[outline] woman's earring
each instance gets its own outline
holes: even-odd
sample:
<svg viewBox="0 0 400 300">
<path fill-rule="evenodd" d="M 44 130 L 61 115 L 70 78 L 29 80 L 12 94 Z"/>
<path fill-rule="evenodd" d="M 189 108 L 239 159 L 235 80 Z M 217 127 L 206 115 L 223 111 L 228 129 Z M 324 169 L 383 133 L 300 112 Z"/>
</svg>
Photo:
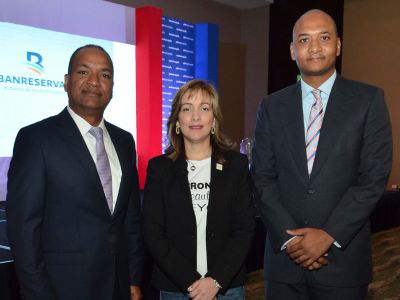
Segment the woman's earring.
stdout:
<svg viewBox="0 0 400 300">
<path fill-rule="evenodd" d="M 176 126 L 175 131 L 178 136 L 180 133 L 180 127 Z"/>
<path fill-rule="evenodd" d="M 211 134 L 214 135 L 215 133 L 215 127 L 211 127 Z"/>
</svg>

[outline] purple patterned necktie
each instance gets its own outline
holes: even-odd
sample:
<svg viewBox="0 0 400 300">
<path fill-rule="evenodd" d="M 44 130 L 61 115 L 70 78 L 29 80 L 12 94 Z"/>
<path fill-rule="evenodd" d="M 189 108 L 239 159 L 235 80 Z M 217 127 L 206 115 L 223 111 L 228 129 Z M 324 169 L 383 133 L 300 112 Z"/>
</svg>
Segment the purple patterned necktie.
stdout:
<svg viewBox="0 0 400 300">
<path fill-rule="evenodd" d="M 309 122 L 307 128 L 306 141 L 307 163 L 309 176 L 311 174 L 319 140 L 320 132 L 324 115 L 322 102 L 321 97 L 321 90 L 313 90 L 312 93 L 315 99 L 315 101 L 311 109 L 310 113 Z"/>
<path fill-rule="evenodd" d="M 90 135 L 91 134 L 95 137 L 96 141 L 96 155 L 97 157 L 96 162 L 96 166 L 98 174 L 100 178 L 107 201 L 109 208 L 112 213 L 113 209 L 112 186 L 112 178 L 110 165 L 108 157 L 105 148 L 103 136 L 103 132 L 102 128 L 98 127 L 92 127 L 89 131 Z"/>
</svg>

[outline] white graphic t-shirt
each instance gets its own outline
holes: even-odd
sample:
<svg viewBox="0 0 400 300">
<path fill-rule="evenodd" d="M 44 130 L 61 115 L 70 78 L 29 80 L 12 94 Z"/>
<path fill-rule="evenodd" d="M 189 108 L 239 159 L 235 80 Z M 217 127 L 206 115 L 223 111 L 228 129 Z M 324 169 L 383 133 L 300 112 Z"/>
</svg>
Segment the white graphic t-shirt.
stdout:
<svg viewBox="0 0 400 300">
<path fill-rule="evenodd" d="M 188 178 L 192 199 L 193 209 L 195 214 L 197 226 L 197 270 L 203 277 L 207 272 L 206 228 L 207 224 L 207 210 L 209 199 L 210 186 L 211 168 L 211 157 L 203 160 L 188 160 Z"/>
</svg>

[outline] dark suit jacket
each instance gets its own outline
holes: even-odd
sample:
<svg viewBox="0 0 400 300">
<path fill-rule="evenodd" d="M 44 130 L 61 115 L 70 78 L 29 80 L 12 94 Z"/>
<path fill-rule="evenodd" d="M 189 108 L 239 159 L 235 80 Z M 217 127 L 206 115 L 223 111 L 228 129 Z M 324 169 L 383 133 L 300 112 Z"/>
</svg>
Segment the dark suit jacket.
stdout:
<svg viewBox="0 0 400 300">
<path fill-rule="evenodd" d="M 143 204 L 144 214 L 144 235 L 149 249 L 155 261 L 155 267 L 153 273 L 153 283 L 156 288 L 166 291 L 180 291 L 185 292 L 192 283 L 201 277 L 196 268 L 197 239 L 196 235 L 197 229 L 195 215 L 193 209 L 187 174 L 187 164 L 185 160 L 180 158 L 174 161 L 163 155 L 149 160 Z M 250 246 L 255 225 L 254 220 L 254 210 L 250 195 L 248 162 L 245 156 L 236 152 L 230 151 L 223 154 L 225 161 L 222 171 L 216 168 L 217 156 L 214 152 L 211 161 L 211 176 L 206 235 L 208 275 L 220 283 L 224 290 L 244 284 L 246 276 L 244 262 Z"/>
<path fill-rule="evenodd" d="M 66 109 L 58 115 L 21 129 L 16 138 L 13 156 L 8 175 L 7 214 L 8 236 L 11 246 L 22 294 L 25 299 L 83 299 L 111 299 L 114 287 L 115 274 L 117 273 L 123 299 L 129 299 L 129 284 L 140 284 L 143 252 L 140 231 L 140 205 L 134 141 L 130 134 L 109 123 L 106 126 L 115 147 L 121 166 L 122 176 L 118 197 L 113 215 L 110 213 L 95 164 L 83 139 L 76 125 Z"/>
<path fill-rule="evenodd" d="M 392 147 L 391 126 L 382 90 L 365 84 L 348 80 L 338 75 L 332 89 L 323 121 L 317 152 L 312 172 L 309 178 L 306 162 L 305 138 L 300 83 L 290 86 L 271 95 L 261 102 L 256 125 L 252 172 L 257 194 L 257 204 L 267 227 L 265 271 L 267 280 L 289 283 L 299 282 L 302 277 L 304 270 L 291 261 L 286 252 L 279 249 L 291 237 L 284 232 L 288 229 L 308 227 L 321 228 L 327 232 L 341 245 L 340 249 L 334 245 L 330 248 L 328 258 L 330 264 L 312 273 L 319 283 L 334 286 L 351 286 L 365 284 L 371 280 L 371 258 L 369 217 L 386 186 L 391 167 Z"/>
</svg>

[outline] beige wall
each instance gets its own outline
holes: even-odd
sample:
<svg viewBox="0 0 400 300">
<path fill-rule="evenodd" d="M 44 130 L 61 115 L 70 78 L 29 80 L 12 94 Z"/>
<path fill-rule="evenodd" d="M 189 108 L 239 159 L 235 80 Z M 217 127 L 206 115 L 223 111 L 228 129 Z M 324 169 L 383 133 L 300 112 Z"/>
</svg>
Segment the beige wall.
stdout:
<svg viewBox="0 0 400 300">
<path fill-rule="evenodd" d="M 342 74 L 346 77 L 379 86 L 384 89 L 387 103 L 391 117 L 394 141 L 394 159 L 391 176 L 389 180 L 389 188 L 393 184 L 400 185 L 400 68 L 400 44 L 399 40 L 400 22 L 400 1 L 396 0 L 345 0 L 344 15 L 343 49 L 342 54 Z"/>
<path fill-rule="evenodd" d="M 150 6 L 158 7 L 163 10 L 163 14 L 193 23 L 214 23 L 219 25 L 220 45 L 219 90 L 227 134 L 237 143 L 245 136 L 252 136 L 255 123 L 256 112 L 260 98 L 267 93 L 268 73 L 268 50 L 269 6 L 260 8 L 241 11 L 218 3 L 206 0 L 109 0 L 109 1 L 133 7 Z"/>
<path fill-rule="evenodd" d="M 269 32 L 269 19 L 270 7 L 268 6 L 249 10 L 242 11 L 242 41 L 246 46 L 245 93 L 245 111 L 244 118 L 245 122 L 244 135 L 247 137 L 252 137 L 255 126 L 255 121 L 259 103 L 262 96 L 266 96 L 268 85 L 268 54 Z"/>
<path fill-rule="evenodd" d="M 244 116 L 245 104 L 243 100 L 245 93 L 244 83 L 245 81 L 245 48 L 243 44 L 235 43 L 220 43 L 219 56 L 219 82 L 220 88 L 219 92 L 221 108 L 223 113 L 224 125 L 227 134 L 236 144 L 236 149 L 239 149 L 240 142 L 244 135 Z"/>
</svg>

